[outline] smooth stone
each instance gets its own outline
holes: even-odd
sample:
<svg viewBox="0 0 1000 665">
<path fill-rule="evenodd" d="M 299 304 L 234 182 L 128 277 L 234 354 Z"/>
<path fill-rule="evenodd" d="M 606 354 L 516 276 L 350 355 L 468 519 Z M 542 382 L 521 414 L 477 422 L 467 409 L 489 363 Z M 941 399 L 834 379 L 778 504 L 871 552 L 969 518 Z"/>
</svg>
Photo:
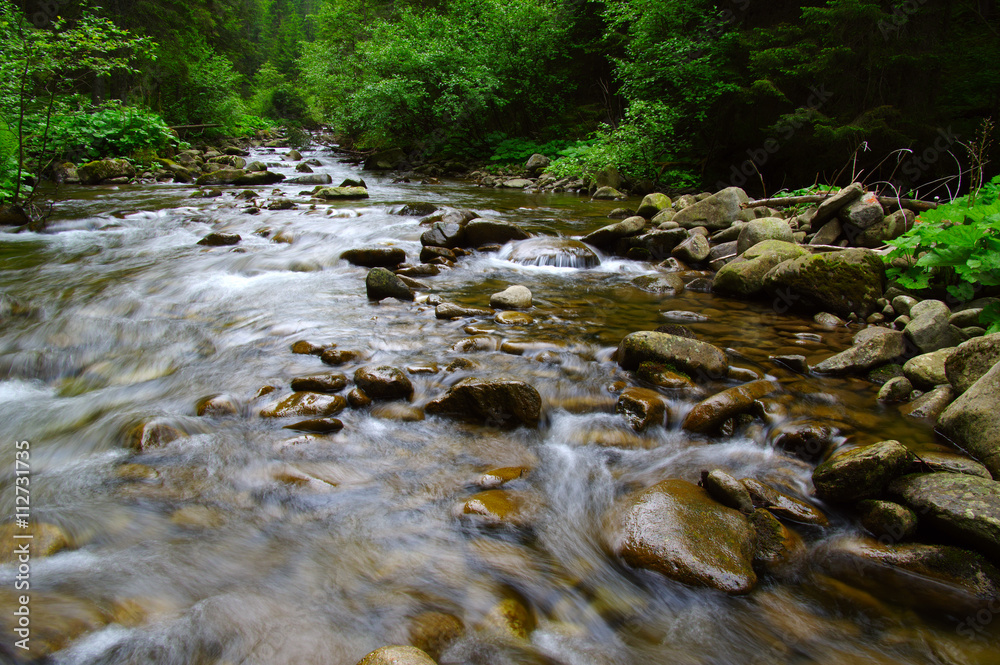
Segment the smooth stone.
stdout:
<svg viewBox="0 0 1000 665">
<path fill-rule="evenodd" d="M 128 434 L 130 448 L 136 452 L 142 452 L 161 447 L 174 440 L 187 436 L 187 434 L 169 423 L 153 420 L 136 425 Z"/>
<path fill-rule="evenodd" d="M 436 318 L 441 319 L 448 319 L 484 316 L 494 316 L 494 311 L 490 309 L 458 305 L 459 304 L 445 302 L 436 306 L 435 311 Z"/>
<path fill-rule="evenodd" d="M 806 461 L 814 461 L 825 457 L 834 444 L 834 438 L 838 431 L 831 426 L 813 422 L 805 422 L 786 422 L 776 425 L 771 433 L 771 441 L 775 447 Z"/>
<path fill-rule="evenodd" d="M 948 381 L 958 394 L 963 394 L 995 365 L 1000 361 L 1000 333 L 994 333 L 963 342 L 956 348 L 953 354 L 949 355 L 945 363 L 945 373 Z"/>
<path fill-rule="evenodd" d="M 370 197 L 367 188 L 354 186 L 347 186 L 345 187 L 319 187 L 311 194 L 315 198 L 320 198 L 326 200 L 345 199 L 343 200 L 365 199 Z"/>
<path fill-rule="evenodd" d="M 437 665 L 434 659 L 424 651 L 412 646 L 385 646 L 368 653 L 356 665 Z"/>
<path fill-rule="evenodd" d="M 754 550 L 754 564 L 768 572 L 772 572 L 802 555 L 806 549 L 801 537 L 781 523 L 772 513 L 765 509 L 759 508 L 752 511 L 749 517 L 749 521 L 754 528 L 757 536 Z"/>
<path fill-rule="evenodd" d="M 475 248 L 484 245 L 496 243 L 501 244 L 514 240 L 525 240 L 530 235 L 517 225 L 497 220 L 478 218 L 466 224 L 464 231 L 464 246 Z"/>
<path fill-rule="evenodd" d="M 745 514 L 753 513 L 755 509 L 749 492 L 744 485 L 732 476 L 719 469 L 709 471 L 702 471 L 700 484 L 708 492 L 711 497 L 723 505 L 740 511 Z"/>
<path fill-rule="evenodd" d="M 829 524 L 827 517 L 815 507 L 805 502 L 781 492 L 752 478 L 743 478 L 739 481 L 746 487 L 752 498 L 756 508 L 764 508 L 779 518 L 817 526 L 825 526 Z"/>
<path fill-rule="evenodd" d="M 910 403 L 901 407 L 900 411 L 905 416 L 916 419 L 926 419 L 933 423 L 937 421 L 941 414 L 954 399 L 954 392 L 949 384 L 939 386 L 925 393 Z"/>
<path fill-rule="evenodd" d="M 388 268 L 397 266 L 406 260 L 405 251 L 400 248 L 361 248 L 348 250 L 340 254 L 340 258 L 345 260 L 354 265 L 371 268 L 380 267 Z"/>
<path fill-rule="evenodd" d="M 914 389 L 912 383 L 904 376 L 890 378 L 881 388 L 877 396 L 878 402 L 899 402 L 906 401 Z"/>
<path fill-rule="evenodd" d="M 989 470 L 983 465 L 964 454 L 939 451 L 920 451 L 911 465 L 909 471 L 915 473 L 935 472 L 960 473 L 992 480 Z"/>
<path fill-rule="evenodd" d="M 336 366 L 347 363 L 362 357 L 362 352 L 355 350 L 334 349 L 328 348 L 321 353 L 320 358 L 324 364 Z"/>
<path fill-rule="evenodd" d="M 381 400 L 412 399 L 414 389 L 410 380 L 403 371 L 395 367 L 385 365 L 376 367 L 361 367 L 355 371 L 354 378 L 356 385 L 368 395 L 372 400 L 377 401 Z"/>
<path fill-rule="evenodd" d="M 218 417 L 239 414 L 240 408 L 235 399 L 228 395 L 214 395 L 199 400 L 196 406 L 196 414 L 199 416 L 205 416 Z"/>
<path fill-rule="evenodd" d="M 339 419 L 330 417 L 328 418 L 320 418 L 308 419 L 284 426 L 285 429 L 307 432 L 318 433 L 333 433 L 343 429 L 343 423 Z"/>
<path fill-rule="evenodd" d="M 529 239 L 513 244 L 508 259 L 512 262 L 523 265 L 548 266 L 566 268 L 590 268 L 600 265 L 600 259 L 594 250 L 579 240 L 542 236 Z"/>
<path fill-rule="evenodd" d="M 713 231 L 720 230 L 728 227 L 735 221 L 739 219 L 742 211 L 742 205 L 750 200 L 745 191 L 737 187 L 729 187 L 692 204 L 682 208 L 675 214 L 672 220 L 685 228 L 693 228 L 701 226 Z"/>
<path fill-rule="evenodd" d="M 654 275 L 643 275 L 633 279 L 629 282 L 644 292 L 666 295 L 676 295 L 683 291 L 685 287 L 685 282 L 678 274 L 656 274 Z"/>
<path fill-rule="evenodd" d="M 621 393 L 616 404 L 616 412 L 624 415 L 635 431 L 642 431 L 651 426 L 664 425 L 667 414 L 666 405 L 661 395 L 654 390 L 638 387 L 629 387 Z"/>
<path fill-rule="evenodd" d="M 909 314 L 911 320 L 903 329 L 904 334 L 909 341 L 924 354 L 943 348 L 956 346 L 964 340 L 959 331 L 950 325 L 951 310 L 942 302 L 937 300 L 925 300 L 912 305 Z"/>
<path fill-rule="evenodd" d="M 835 194 L 825 199 L 821 202 L 814 215 L 811 223 L 815 226 L 824 223 L 835 216 L 844 207 L 855 200 L 860 198 L 864 193 L 864 187 L 859 183 L 854 183 L 842 189 Z"/>
<path fill-rule="evenodd" d="M 902 356 L 906 350 L 905 340 L 902 333 L 885 329 L 877 329 L 883 332 L 867 338 L 844 351 L 828 358 L 813 366 L 813 370 L 819 373 L 837 375 L 854 373 L 859 374 L 866 372 L 877 366 L 888 363 Z"/>
<path fill-rule="evenodd" d="M 1000 408 L 998 408 L 998 386 L 1000 386 L 1000 363 L 997 363 L 985 374 L 948 406 L 938 419 L 937 426 L 941 433 L 986 466 L 995 478 L 1000 478 Z"/>
<path fill-rule="evenodd" d="M 293 394 L 276 403 L 262 410 L 260 416 L 268 418 L 323 416 L 329 416 L 337 414 L 346 407 L 347 401 L 343 396 L 311 392 L 294 392 Z"/>
<path fill-rule="evenodd" d="M 452 386 L 446 394 L 428 403 L 425 410 L 429 414 L 440 415 L 473 422 L 484 423 L 491 426 L 514 427 L 521 425 L 537 427 L 541 416 L 541 398 L 537 390 L 529 384 L 514 380 L 486 380 L 475 378 L 467 378 Z"/>
<path fill-rule="evenodd" d="M 291 382 L 290 386 L 293 391 L 300 392 L 310 392 L 331 393 L 341 391 L 347 384 L 347 376 L 341 373 L 329 373 L 331 374 L 314 375 L 294 378 Z"/>
<path fill-rule="evenodd" d="M 210 233 L 197 242 L 198 245 L 213 247 L 224 246 L 232 246 L 238 244 L 242 239 L 240 235 L 236 234 Z"/>
<path fill-rule="evenodd" d="M 461 619 L 453 615 L 441 612 L 427 611 L 419 614 L 410 621 L 409 630 L 409 641 L 411 645 L 425 652 L 435 660 L 439 660 L 446 649 L 463 635 L 465 627 Z"/>
<path fill-rule="evenodd" d="M 885 267 L 880 256 L 872 250 L 857 248 L 809 255 L 783 262 L 769 271 L 765 277 L 765 291 L 786 309 L 808 309 L 833 312 L 843 318 L 855 314 L 863 318 L 876 311 L 878 299 L 882 297 L 885 280 Z"/>
<path fill-rule="evenodd" d="M 645 228 L 646 220 L 639 216 L 634 216 L 617 223 L 605 226 L 586 235 L 581 239 L 583 243 L 601 248 L 609 248 L 616 243 L 619 239 L 637 235 Z"/>
<path fill-rule="evenodd" d="M 792 231 L 786 220 L 773 217 L 756 219 L 749 222 L 743 227 L 737 239 L 736 254 L 742 254 L 762 241 L 773 240 L 790 243 L 794 242 Z"/>
<path fill-rule="evenodd" d="M 530 307 L 532 303 L 532 293 L 528 288 L 521 285 L 511 285 L 503 291 L 493 294 L 490 299 L 490 307 L 497 309 L 521 309 Z"/>
<path fill-rule="evenodd" d="M 645 196 L 642 200 L 635 214 L 648 219 L 654 218 L 657 214 L 664 210 L 670 209 L 672 203 L 670 197 L 662 193 L 652 193 Z"/>
<path fill-rule="evenodd" d="M 671 252 L 671 256 L 689 264 L 699 263 L 708 258 L 711 247 L 706 237 L 700 234 L 692 233 L 689 237 L 677 245 Z"/>
<path fill-rule="evenodd" d="M 513 467 L 503 467 L 490 470 L 484 473 L 476 480 L 476 484 L 484 489 L 496 489 L 521 478 L 528 474 L 530 471 L 529 467 L 519 466 Z"/>
<path fill-rule="evenodd" d="M 646 331 L 639 331 L 626 336 L 619 345 L 617 357 L 620 366 L 628 370 L 636 369 L 642 361 L 647 361 L 667 365 L 688 375 L 695 380 L 710 380 L 725 377 L 729 368 L 728 360 L 724 352 L 713 345 L 687 338 L 669 334 Z"/>
<path fill-rule="evenodd" d="M 892 480 L 906 471 L 913 457 L 911 453 L 897 441 L 889 440 L 872 445 L 855 448 L 834 457 L 819 465 L 813 472 L 812 479 L 819 497 L 832 502 L 851 502 L 878 496 Z"/>
<path fill-rule="evenodd" d="M 306 340 L 300 340 L 293 343 L 290 348 L 291 348 L 292 353 L 298 354 L 321 355 L 326 349 L 333 348 L 337 345 L 333 344 L 324 346 L 313 343 Z"/>
<path fill-rule="evenodd" d="M 916 531 L 918 523 L 917 515 L 911 510 L 899 504 L 890 501 L 869 499 L 858 503 L 857 508 L 861 525 L 876 538 L 887 540 L 891 543 L 896 543 L 910 538 Z"/>
<path fill-rule="evenodd" d="M 494 319 L 498 324 L 505 325 L 515 325 L 520 326 L 529 325 L 534 322 L 534 318 L 527 313 L 514 311 L 501 311 L 496 314 Z"/>
<path fill-rule="evenodd" d="M 687 431 L 703 434 L 715 433 L 725 421 L 737 415 L 747 412 L 754 407 L 755 401 L 780 389 L 778 385 L 770 381 L 760 380 L 727 389 L 702 401 L 693 407 L 682 422 L 682 428 Z"/>
<path fill-rule="evenodd" d="M 500 489 L 490 489 L 478 493 L 469 498 L 463 505 L 462 511 L 463 515 L 472 515 L 478 517 L 486 524 L 492 526 L 501 526 L 524 527 L 529 526 L 534 516 L 534 511 L 521 493 Z"/>
<path fill-rule="evenodd" d="M 956 349 L 948 348 L 913 357 L 903 365 L 903 373 L 915 388 L 927 390 L 939 385 L 949 383 L 946 371 L 946 364 L 951 355 Z"/>
</svg>

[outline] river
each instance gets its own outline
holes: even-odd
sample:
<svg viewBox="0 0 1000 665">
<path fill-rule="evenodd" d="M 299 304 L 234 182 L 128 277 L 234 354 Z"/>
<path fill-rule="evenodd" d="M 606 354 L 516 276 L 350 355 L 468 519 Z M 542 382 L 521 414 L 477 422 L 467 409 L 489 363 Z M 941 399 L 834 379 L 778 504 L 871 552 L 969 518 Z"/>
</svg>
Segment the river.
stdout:
<svg viewBox="0 0 1000 665">
<path fill-rule="evenodd" d="M 47 232 L 0 235 L 0 290 L 5 294 L 0 342 L 0 509 L 14 513 L 14 442 L 30 441 L 32 518 L 62 527 L 73 546 L 32 563 L 33 642 L 57 664 L 352 665 L 373 648 L 407 643 L 415 622 L 464 625 L 439 658 L 442 663 L 690 664 L 698 665 L 906 663 L 934 665 L 996 662 L 997 626 L 988 624 L 973 640 L 959 628 L 964 618 L 869 595 L 827 578 L 809 555 L 788 574 L 764 577 L 753 593 L 737 597 L 681 584 L 616 562 L 603 545 L 607 512 L 624 494 L 670 477 L 697 481 L 702 468 L 755 477 L 811 502 L 811 466 L 771 446 L 771 432 L 782 420 L 811 419 L 837 426 L 842 442 L 902 441 L 915 449 L 935 446 L 933 430 L 875 402 L 877 387 L 863 380 L 803 376 L 767 360 L 773 354 L 799 353 L 813 363 L 847 347 L 855 330 L 826 328 L 766 303 L 744 303 L 698 291 L 669 297 L 641 291 L 630 280 L 655 273 L 655 265 L 605 256 L 595 268 L 522 266 L 508 261 L 505 253 L 474 253 L 425 281 L 429 295 L 465 305 L 488 306 L 490 295 L 512 284 L 525 284 L 534 294 L 531 326 L 502 326 L 490 319 L 441 321 L 427 303 L 367 302 L 365 270 L 338 259 L 343 250 L 376 245 L 400 246 L 414 262 L 420 248 L 418 217 L 392 214 L 404 202 L 459 207 L 518 224 L 534 234 L 579 236 L 605 225 L 615 204 L 569 195 L 478 188 L 467 183 L 401 183 L 338 163 L 329 150 L 303 150 L 334 178 L 365 177 L 370 200 L 312 205 L 298 184 L 273 187 L 298 203 L 298 209 L 244 214 L 231 189 L 219 199 L 190 199 L 191 187 L 172 184 L 62 189 Z M 680 320 L 704 340 L 732 351 L 735 364 L 782 383 L 782 411 L 724 438 L 692 437 L 677 424 L 697 398 L 671 398 L 672 425 L 636 434 L 615 411 L 615 382 L 636 383 L 611 357 L 622 336 Z M 408 367 L 419 407 L 464 377 L 515 378 L 532 384 L 543 397 L 543 419 L 538 429 L 503 430 L 426 417 L 400 404 L 342 411 L 343 431 L 322 437 L 297 434 L 257 413 L 296 376 L 339 370 L 350 376 L 361 365 Z M 529 529 L 487 528 L 461 514 L 482 473 L 504 466 L 531 470 L 513 485 L 537 510 Z M 505 597 L 529 607 L 535 629 L 523 640 L 483 628 Z M 836 538 L 860 532 L 849 514 L 817 503 L 831 518 L 830 528 L 796 527 L 811 553 Z M 131 428 L 153 418 L 188 435 L 138 454 L 128 447 Z M 337 369 L 289 349 L 299 339 L 362 352 L 362 358 Z M 529 344 L 523 354 L 453 351 L 452 346 L 473 334 Z M 237 414 L 198 417 L 198 401 L 222 393 L 237 405 Z M 238 247 L 205 248 L 195 243 L 212 230 L 242 235 Z M 253 155 L 287 176 L 296 174 L 280 150 L 256 149 Z M 12 589 L 16 569 L 0 566 L 0 588 Z M 278 393 L 256 398 L 262 386 L 277 386 Z"/>
</svg>

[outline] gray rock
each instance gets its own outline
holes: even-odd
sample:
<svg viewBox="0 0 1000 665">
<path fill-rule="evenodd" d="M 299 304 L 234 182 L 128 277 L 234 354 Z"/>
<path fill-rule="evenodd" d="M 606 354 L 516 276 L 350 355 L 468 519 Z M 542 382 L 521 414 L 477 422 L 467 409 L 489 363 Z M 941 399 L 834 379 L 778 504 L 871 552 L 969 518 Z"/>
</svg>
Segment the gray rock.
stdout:
<svg viewBox="0 0 1000 665">
<path fill-rule="evenodd" d="M 428 414 L 438 415 L 495 426 L 508 427 L 522 425 L 535 428 L 539 423 L 541 412 L 541 397 L 534 387 L 524 382 L 513 380 L 486 380 L 470 378 L 461 381 L 450 389 L 447 394 L 427 404 L 425 409 Z"/>
<path fill-rule="evenodd" d="M 436 306 L 435 311 L 436 318 L 441 319 L 467 318 L 481 316 L 494 316 L 495 312 L 489 309 L 475 307 L 463 306 L 453 303 L 444 302 Z"/>
<path fill-rule="evenodd" d="M 462 247 L 464 243 L 464 227 L 458 223 L 450 222 L 434 222 L 431 227 L 420 236 L 421 244 L 425 246 L 430 246 L 450 248 Z"/>
<path fill-rule="evenodd" d="M 710 246 L 706 237 L 700 234 L 692 233 L 689 237 L 678 245 L 671 251 L 671 255 L 676 258 L 687 263 L 699 263 L 703 261 L 708 257 L 710 250 Z"/>
<path fill-rule="evenodd" d="M 945 372 L 948 381 L 959 395 L 964 393 L 993 367 L 1000 361 L 1000 332 L 967 340 L 959 345 L 953 354 L 949 355 L 945 363 Z"/>
<path fill-rule="evenodd" d="M 916 530 L 918 523 L 917 515 L 911 510 L 899 504 L 890 501 L 869 499 L 859 502 L 857 508 L 861 525 L 876 538 L 885 539 L 892 543 L 896 543 L 911 537 Z"/>
<path fill-rule="evenodd" d="M 876 399 L 880 402 L 901 402 L 907 400 L 914 388 L 909 379 L 904 376 L 889 379 L 880 389 Z"/>
<path fill-rule="evenodd" d="M 936 300 L 925 300 L 912 305 L 909 312 L 911 320 L 905 327 L 903 331 L 909 341 L 924 354 L 943 348 L 957 346 L 963 339 L 960 332 L 949 324 L 951 313 L 950 309 L 943 302 Z"/>
<path fill-rule="evenodd" d="M 522 178 L 516 178 L 512 179 L 509 179 L 502 182 L 501 187 L 513 189 L 524 189 L 533 185 L 534 183 L 530 180 Z"/>
<path fill-rule="evenodd" d="M 536 174 L 542 171 L 550 165 L 551 161 L 547 156 L 538 153 L 534 153 L 527 161 L 524 168 L 531 174 Z"/>
<path fill-rule="evenodd" d="M 511 285 L 502 292 L 494 293 L 490 299 L 490 306 L 496 309 L 521 309 L 531 307 L 532 301 L 532 293 L 528 288 L 521 285 Z"/>
<path fill-rule="evenodd" d="M 670 365 L 697 380 L 712 380 L 727 376 L 728 360 L 724 352 L 711 344 L 664 333 L 643 331 L 633 333 L 625 337 L 620 344 L 617 354 L 618 362 L 624 369 L 635 370 L 641 362 L 646 361 Z"/>
<path fill-rule="evenodd" d="M 862 374 L 875 367 L 889 362 L 903 355 L 906 348 L 902 332 L 879 329 L 885 332 L 867 338 L 844 351 L 820 362 L 811 369 L 817 372 L 827 374 Z"/>
<path fill-rule="evenodd" d="M 889 487 L 889 492 L 918 514 L 921 524 L 935 530 L 942 537 L 950 542 L 961 543 L 978 550 L 994 559 L 1000 557 L 1000 483 L 970 475 L 948 473 L 909 474 L 897 479 Z"/>
<path fill-rule="evenodd" d="M 290 184 L 317 185 L 332 184 L 332 177 L 328 174 L 310 174 L 308 175 L 299 176 L 286 180 Z"/>
<path fill-rule="evenodd" d="M 629 282 L 641 290 L 652 293 L 672 295 L 676 295 L 683 291 L 685 287 L 685 282 L 679 275 L 671 273 L 666 274 L 644 275 L 635 278 Z"/>
<path fill-rule="evenodd" d="M 615 200 L 624 199 L 625 195 L 616 189 L 609 186 L 602 186 L 597 189 L 592 198 L 596 200 Z"/>
<path fill-rule="evenodd" d="M 913 227 L 916 215 L 910 210 L 904 209 L 895 212 L 885 217 L 868 228 L 855 235 L 853 242 L 856 246 L 874 248 L 883 246 L 889 241 L 897 238 Z"/>
<path fill-rule="evenodd" d="M 472 247 L 478 247 L 489 244 L 503 244 L 509 241 L 526 239 L 530 236 L 517 225 L 501 221 L 478 218 L 465 225 L 464 234 L 465 246 Z"/>
<path fill-rule="evenodd" d="M 848 204 L 855 200 L 860 198 L 864 192 L 863 186 L 859 183 L 854 183 L 844 188 L 837 193 L 825 199 L 819 206 L 811 221 L 813 228 L 815 228 L 837 215 L 840 210 Z"/>
<path fill-rule="evenodd" d="M 867 193 L 857 200 L 851 202 L 841 210 L 840 215 L 850 226 L 860 230 L 865 230 L 882 221 L 884 216 L 884 211 L 875 194 Z"/>
<path fill-rule="evenodd" d="M 821 464 L 814 470 L 812 478 L 819 497 L 833 502 L 851 502 L 878 496 L 892 480 L 904 472 L 912 459 L 912 454 L 897 441 L 890 440 L 867 446 L 852 449 Z"/>
<path fill-rule="evenodd" d="M 607 248 L 613 246 L 619 239 L 637 235 L 645 228 L 646 220 L 639 216 L 634 216 L 617 223 L 605 226 L 581 238 L 583 242 L 600 248 Z"/>
<path fill-rule="evenodd" d="M 635 239 L 637 245 L 648 250 L 652 256 L 658 259 L 662 259 L 668 257 L 673 249 L 682 242 L 688 238 L 689 233 L 687 230 L 679 228 L 664 230 L 655 230 L 644 234 Z"/>
<path fill-rule="evenodd" d="M 903 415 L 916 419 L 926 419 L 932 422 L 936 422 L 938 418 L 945 409 L 954 399 L 954 392 L 949 384 L 939 386 L 925 393 L 900 409 Z"/>
<path fill-rule="evenodd" d="M 727 227 L 740 217 L 741 204 L 749 202 L 749 198 L 743 190 L 737 187 L 730 187 L 682 209 L 673 217 L 673 221 L 685 228 L 693 228 L 701 225 L 711 230 L 719 230 Z"/>
<path fill-rule="evenodd" d="M 122 177 L 129 178 L 135 177 L 136 173 L 134 166 L 125 159 L 105 159 L 86 163 L 78 168 L 77 174 L 82 185 L 95 185 Z M 212 184 L 222 184 L 220 183 L 208 183 Z"/>
<path fill-rule="evenodd" d="M 369 300 L 380 301 L 387 298 L 394 298 L 405 301 L 413 301 L 415 297 L 413 291 L 397 276 L 383 267 L 375 267 L 370 270 L 366 278 L 366 290 Z"/>
<path fill-rule="evenodd" d="M 859 317 L 866 317 L 878 309 L 877 302 L 882 296 L 885 279 L 885 268 L 880 256 L 868 249 L 850 249 L 806 256 L 781 263 L 770 271 L 765 277 L 765 289 L 788 308 L 802 308 L 832 312 L 844 318 L 856 313 Z"/>
<path fill-rule="evenodd" d="M 344 251 L 339 257 L 354 265 L 372 268 L 375 267 L 394 267 L 406 261 L 405 251 L 400 248 L 361 248 Z"/>
<path fill-rule="evenodd" d="M 653 218 L 662 211 L 671 209 L 671 199 L 663 193 L 652 193 L 645 196 L 640 204 L 636 214 L 647 219 Z M 668 221 L 665 218 L 660 221 Z"/>
<path fill-rule="evenodd" d="M 1000 477 L 1000 410 L 997 397 L 1000 384 L 1000 363 L 997 363 L 953 402 L 940 416 L 937 425 L 943 434 L 986 466 L 994 477 Z"/>
<path fill-rule="evenodd" d="M 793 242 L 792 230 L 784 219 L 773 217 L 752 220 L 744 226 L 737 239 L 737 253 L 742 254 L 755 245 L 766 240 L 775 240 L 789 243 Z"/>
<path fill-rule="evenodd" d="M 836 218 L 825 223 L 816 233 L 809 243 L 811 245 L 830 245 L 839 237 L 842 231 L 842 223 Z"/>
<path fill-rule="evenodd" d="M 367 188 L 361 187 L 322 187 L 313 192 L 312 197 L 330 200 L 341 199 L 348 200 L 369 198 L 369 194 Z"/>
<path fill-rule="evenodd" d="M 913 357 L 903 365 L 904 376 L 912 383 L 913 387 L 923 390 L 927 390 L 939 385 L 949 383 L 946 371 L 946 364 L 956 349 L 952 347 Z"/>
</svg>

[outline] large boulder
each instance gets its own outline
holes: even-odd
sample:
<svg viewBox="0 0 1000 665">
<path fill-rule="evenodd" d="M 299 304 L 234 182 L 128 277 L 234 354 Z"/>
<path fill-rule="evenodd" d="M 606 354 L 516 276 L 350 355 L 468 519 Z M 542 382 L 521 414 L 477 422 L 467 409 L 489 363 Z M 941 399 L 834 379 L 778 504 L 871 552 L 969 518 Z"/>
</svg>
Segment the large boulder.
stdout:
<svg viewBox="0 0 1000 665">
<path fill-rule="evenodd" d="M 902 356 L 906 349 L 903 333 L 882 328 L 872 328 L 878 333 L 859 338 L 853 346 L 846 350 L 824 360 L 811 368 L 815 371 L 820 373 L 837 375 L 846 374 L 861 374 L 877 366 L 888 363 Z"/>
<path fill-rule="evenodd" d="M 918 514 L 921 525 L 935 530 L 941 538 L 957 544 L 963 544 L 983 552 L 995 560 L 1000 560 L 1000 483 L 971 475 L 952 473 L 907 474 L 889 485 L 889 493 Z"/>
<path fill-rule="evenodd" d="M 366 292 L 369 300 L 378 301 L 388 298 L 395 298 L 402 301 L 413 301 L 415 297 L 413 291 L 395 274 L 383 267 L 371 268 L 366 278 Z"/>
<path fill-rule="evenodd" d="M 948 381 L 958 394 L 964 393 L 994 366 L 1000 361 L 1000 333 L 993 334 L 974 338 L 960 344 L 954 352 L 948 356 L 945 362 L 945 372 Z"/>
<path fill-rule="evenodd" d="M 716 432 L 725 421 L 737 415 L 750 411 L 757 400 L 779 390 L 779 386 L 775 383 L 765 380 L 758 380 L 739 386 L 732 387 L 702 401 L 695 405 L 685 418 L 681 427 L 688 431 L 707 434 Z"/>
<path fill-rule="evenodd" d="M 528 159 L 525 165 L 526 171 L 530 174 L 536 174 L 548 167 L 552 161 L 548 157 L 539 153 L 535 153 Z"/>
<path fill-rule="evenodd" d="M 129 162 L 123 159 L 104 159 L 90 162 L 78 167 L 78 176 L 82 185 L 95 185 L 122 177 L 131 178 L 135 177 L 136 172 L 134 166 Z"/>
<path fill-rule="evenodd" d="M 692 233 L 689 237 L 677 245 L 671 252 L 671 256 L 689 264 L 699 263 L 708 258 L 711 248 L 709 242 L 705 236 L 697 233 Z"/>
<path fill-rule="evenodd" d="M 1000 408 L 998 408 L 998 395 L 1000 383 L 1000 363 L 997 363 L 945 409 L 938 420 L 937 425 L 940 431 L 947 437 L 985 465 L 995 478 L 1000 478 Z"/>
<path fill-rule="evenodd" d="M 636 214 L 649 220 L 662 210 L 669 209 L 671 205 L 671 200 L 667 195 L 660 193 L 652 193 L 645 196 L 641 202 Z"/>
<path fill-rule="evenodd" d="M 764 287 L 764 278 L 769 271 L 780 263 L 806 255 L 808 251 L 793 243 L 774 240 L 766 240 L 756 244 L 739 258 L 723 266 L 714 276 L 712 290 L 725 295 L 738 296 L 751 296 L 760 293 Z"/>
<path fill-rule="evenodd" d="M 890 240 L 898 238 L 913 227 L 916 215 L 912 210 L 902 209 L 891 214 L 862 231 L 853 233 L 853 244 L 860 247 L 876 248 L 884 245 Z"/>
<path fill-rule="evenodd" d="M 911 319 L 902 330 L 909 341 L 922 353 L 928 353 L 939 349 L 956 346 L 963 340 L 961 332 L 950 324 L 951 311 L 946 304 L 938 300 L 925 300 L 912 305 L 909 314 Z"/>
<path fill-rule="evenodd" d="M 463 246 L 465 240 L 464 235 L 465 231 L 464 226 L 458 223 L 441 221 L 432 223 L 431 227 L 422 234 L 420 239 L 423 246 L 454 248 Z"/>
<path fill-rule="evenodd" d="M 312 197 L 327 200 L 349 200 L 369 198 L 368 188 L 351 186 L 345 187 L 322 187 L 313 192 Z"/>
<path fill-rule="evenodd" d="M 625 195 L 616 189 L 609 186 L 602 186 L 597 189 L 592 198 L 595 200 L 615 200 L 624 199 Z"/>
<path fill-rule="evenodd" d="M 611 248 L 619 239 L 637 235 L 645 228 L 646 220 L 639 216 L 632 216 L 617 223 L 605 226 L 590 233 L 582 238 L 582 242 L 601 248 Z"/>
<path fill-rule="evenodd" d="M 530 307 L 532 303 L 532 293 L 528 288 L 522 285 L 512 285 L 500 292 L 492 294 L 490 300 L 490 307 L 497 309 L 521 309 Z"/>
<path fill-rule="evenodd" d="M 890 440 L 867 446 L 859 447 L 837 455 L 821 464 L 814 470 L 812 478 L 818 496 L 826 500 L 837 502 L 851 502 L 874 497 L 880 494 L 893 479 L 905 472 L 914 455 L 897 441 Z"/>
<path fill-rule="evenodd" d="M 955 352 L 955 348 L 947 348 L 914 357 L 906 361 L 903 367 L 904 376 L 909 380 L 914 387 L 923 390 L 928 390 L 936 386 L 949 383 L 946 372 L 946 364 L 951 355 Z"/>
<path fill-rule="evenodd" d="M 515 380 L 486 380 L 475 378 L 467 378 L 452 386 L 446 394 L 428 403 L 425 408 L 427 413 L 495 426 L 506 427 L 525 425 L 529 427 L 537 427 L 541 413 L 541 398 L 537 390 L 529 384 Z"/>
<path fill-rule="evenodd" d="M 619 345 L 617 356 L 618 363 L 625 369 L 632 370 L 638 368 L 639 364 L 645 361 L 668 365 L 689 375 L 696 380 L 711 380 L 726 377 L 728 370 L 728 359 L 722 350 L 708 343 L 665 333 L 646 331 L 639 331 L 626 336 Z"/>
<path fill-rule="evenodd" d="M 503 244 L 512 240 L 521 240 L 529 238 L 529 234 L 518 226 L 514 224 L 497 220 L 479 218 L 469 222 L 464 229 L 464 238 L 466 246 L 474 248 L 489 244 Z"/>
<path fill-rule="evenodd" d="M 630 566 L 652 570 L 683 583 L 713 588 L 732 594 L 743 594 L 753 589 L 757 580 L 753 567 L 755 532 L 746 516 L 713 500 L 704 489 L 684 480 L 668 479 L 629 498 L 611 521 L 610 550 Z"/>
<path fill-rule="evenodd" d="M 711 230 L 720 230 L 726 228 L 739 218 L 742 204 L 749 202 L 749 198 L 743 190 L 737 187 L 730 187 L 682 209 L 673 217 L 672 221 L 685 228 L 692 228 L 703 226 Z"/>
<path fill-rule="evenodd" d="M 845 318 L 854 313 L 863 318 L 878 310 L 877 300 L 882 297 L 885 280 L 885 268 L 880 256 L 868 249 L 849 249 L 840 251 L 805 256 L 781 263 L 770 271 L 765 277 L 765 289 L 787 308 L 807 309 L 814 311 L 829 311 Z"/>
<path fill-rule="evenodd" d="M 752 247 L 765 240 L 774 240 L 789 243 L 795 242 L 792 231 L 786 220 L 775 217 L 768 217 L 749 221 L 742 229 L 737 239 L 737 254 L 742 254 Z"/>
</svg>

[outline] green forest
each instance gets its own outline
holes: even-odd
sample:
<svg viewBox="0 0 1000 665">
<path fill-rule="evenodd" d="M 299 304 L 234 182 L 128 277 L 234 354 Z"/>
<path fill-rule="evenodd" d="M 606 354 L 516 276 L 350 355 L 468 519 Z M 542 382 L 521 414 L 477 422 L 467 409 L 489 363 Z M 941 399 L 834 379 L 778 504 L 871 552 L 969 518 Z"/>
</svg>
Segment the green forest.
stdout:
<svg viewBox="0 0 1000 665">
<path fill-rule="evenodd" d="M 629 183 L 646 182 L 671 191 L 738 185 L 762 193 L 819 183 L 844 184 L 857 173 L 900 191 L 954 195 L 970 181 L 972 143 L 985 146 L 984 161 L 993 150 L 983 122 L 1000 115 L 1000 13 L 994 0 L 821 1 L 683 0 L 115 0 L 0 0 L 0 197 L 17 197 L 60 162 L 119 156 L 139 160 L 174 149 L 182 141 L 245 136 L 273 128 L 287 132 L 322 129 L 353 150 L 401 148 L 413 164 L 445 160 L 488 166 L 521 163 L 534 152 L 548 155 L 555 175 L 586 175 L 614 165 Z"/>
</svg>

